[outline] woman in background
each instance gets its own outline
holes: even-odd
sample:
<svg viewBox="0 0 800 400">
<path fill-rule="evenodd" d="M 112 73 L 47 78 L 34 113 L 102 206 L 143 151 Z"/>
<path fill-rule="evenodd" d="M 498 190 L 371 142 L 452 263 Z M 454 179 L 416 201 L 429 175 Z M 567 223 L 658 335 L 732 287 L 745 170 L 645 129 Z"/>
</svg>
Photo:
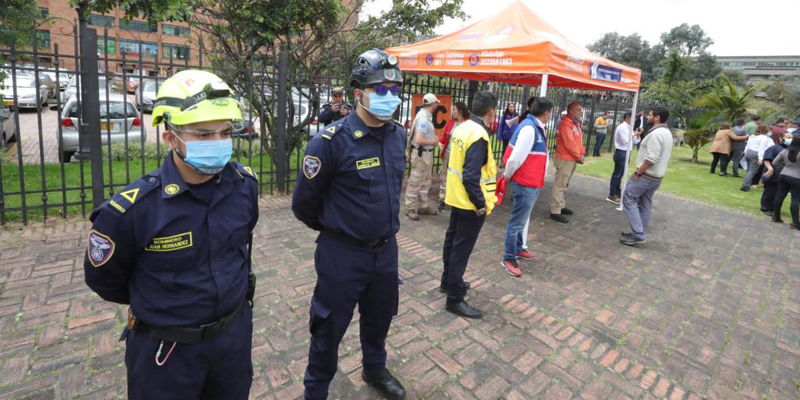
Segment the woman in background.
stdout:
<svg viewBox="0 0 800 400">
<path fill-rule="evenodd" d="M 499 136 L 503 143 L 503 146 L 501 154 L 505 154 L 506 149 L 510 140 L 514 133 L 519 123 L 518 113 L 516 112 L 514 103 L 509 103 L 501 118 L 498 130 Z"/>
<path fill-rule="evenodd" d="M 778 191 L 774 199 L 773 222 L 783 222 L 781 219 L 781 207 L 784 200 L 788 193 L 791 193 L 791 198 L 790 209 L 792 220 L 791 229 L 800 230 L 800 137 L 794 136 L 790 139 L 785 139 L 783 143 L 789 146 L 779 154 L 775 161 L 777 164 L 782 162 L 783 167 L 778 178 Z"/>
<path fill-rule="evenodd" d="M 760 176 L 763 168 L 763 161 L 764 151 L 775 144 L 772 140 L 766 133 L 770 130 L 765 126 L 759 126 L 756 130 L 753 136 L 749 137 L 745 151 L 745 156 L 747 163 L 747 171 L 741 189 L 743 191 L 748 193 L 751 189 L 751 185 L 756 176 Z"/>
</svg>

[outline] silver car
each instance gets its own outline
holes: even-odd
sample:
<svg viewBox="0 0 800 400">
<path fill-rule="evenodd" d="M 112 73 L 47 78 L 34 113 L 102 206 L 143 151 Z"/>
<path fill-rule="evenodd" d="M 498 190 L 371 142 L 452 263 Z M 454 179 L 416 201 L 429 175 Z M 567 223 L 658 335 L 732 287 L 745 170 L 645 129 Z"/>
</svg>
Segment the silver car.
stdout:
<svg viewBox="0 0 800 400">
<path fill-rule="evenodd" d="M 31 108 L 35 109 L 47 103 L 49 92 L 48 88 L 43 82 L 38 88 L 38 97 L 37 94 L 37 88 L 36 79 L 32 76 L 23 75 L 16 77 L 16 82 L 10 77 L 4 79 L 2 93 L 4 104 L 11 107 L 14 103 L 14 83 L 16 83 L 16 98 L 19 108 Z"/>
<path fill-rule="evenodd" d="M 144 85 L 140 85 L 135 92 L 135 100 L 140 110 L 144 113 L 151 113 L 153 110 L 153 104 L 155 100 L 157 93 L 157 82 L 152 80 L 145 80 Z"/>
<path fill-rule="evenodd" d="M 113 143 L 122 143 L 126 141 L 130 143 L 140 143 L 145 134 L 143 125 L 135 105 L 122 94 L 112 94 L 106 98 L 102 93 L 100 97 L 101 136 L 102 144 L 107 145 L 109 140 Z M 69 162 L 74 154 L 79 148 L 79 133 L 78 129 L 80 113 L 77 99 L 74 95 L 66 104 L 61 114 L 61 135 L 62 150 L 59 155 L 59 161 L 64 162 Z"/>
<path fill-rule="evenodd" d="M 61 92 L 61 102 L 62 106 L 66 104 L 71 98 L 76 96 L 77 92 L 78 76 L 74 74 L 67 85 L 65 90 Z M 100 75 L 98 79 L 98 88 L 102 98 L 104 96 L 103 94 L 106 90 L 106 85 L 107 79 L 105 75 Z M 112 93 L 116 93 L 115 86 L 109 82 L 109 89 Z"/>
<path fill-rule="evenodd" d="M 3 102 L 0 102 L 0 149 L 4 149 L 7 144 L 16 140 L 15 133 L 16 127 L 13 113 L 11 111 Z"/>
</svg>

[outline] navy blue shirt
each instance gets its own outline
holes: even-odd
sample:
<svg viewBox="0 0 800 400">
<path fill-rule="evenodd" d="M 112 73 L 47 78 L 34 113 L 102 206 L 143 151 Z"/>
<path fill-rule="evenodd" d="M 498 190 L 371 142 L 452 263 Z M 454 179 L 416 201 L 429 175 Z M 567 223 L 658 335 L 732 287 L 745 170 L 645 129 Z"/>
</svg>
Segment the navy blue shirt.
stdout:
<svg viewBox="0 0 800 400">
<path fill-rule="evenodd" d="M 389 238 L 399 230 L 399 217 L 400 197 L 405 164 L 406 132 L 400 125 L 393 121 L 378 128 L 367 127 L 355 112 L 351 112 L 348 116 L 330 125 L 313 137 L 308 143 L 293 196 L 292 210 L 298 219 L 314 230 L 325 230 L 347 235 L 360 240 L 369 240 Z"/>
<path fill-rule="evenodd" d="M 204 184 L 191 186 L 182 180 L 170 152 L 161 168 L 141 178 L 113 196 L 92 212 L 90 219 L 93 223 L 84 264 L 86 284 L 105 300 L 130 305 L 137 318 L 152 326 L 195 326 L 214 321 L 232 312 L 244 301 L 248 283 L 248 243 L 250 234 L 258 219 L 257 181 L 252 169 L 230 162 L 222 172 Z"/>
<path fill-rule="evenodd" d="M 777 156 L 778 156 L 780 152 L 788 147 L 783 144 L 779 143 L 772 146 L 765 150 L 763 158 L 764 161 L 769 161 L 772 163 Z M 772 177 L 763 177 L 762 180 L 768 182 L 776 181 L 782 169 L 782 165 L 777 167 L 773 162 L 773 167 L 774 171 Z"/>
</svg>

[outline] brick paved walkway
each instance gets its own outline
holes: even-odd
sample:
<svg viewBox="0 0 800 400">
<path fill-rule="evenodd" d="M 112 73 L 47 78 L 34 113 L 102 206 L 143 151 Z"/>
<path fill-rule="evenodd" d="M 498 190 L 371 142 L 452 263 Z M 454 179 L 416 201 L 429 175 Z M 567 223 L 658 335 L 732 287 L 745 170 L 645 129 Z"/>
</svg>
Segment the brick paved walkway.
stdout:
<svg viewBox="0 0 800 400">
<path fill-rule="evenodd" d="M 650 244 L 635 250 L 617 243 L 624 217 L 605 201 L 607 183 L 577 176 L 567 199 L 578 214 L 568 226 L 546 220 L 549 191 L 544 192 L 533 214 L 531 246 L 538 259 L 524 264 L 524 276 L 518 280 L 506 274 L 499 265 L 508 203 L 488 218 L 466 276 L 472 284 L 469 301 L 489 314 L 481 321 L 468 321 L 443 311 L 444 297 L 436 290 L 441 269 L 440 252 L 447 216 L 428 217 L 416 223 L 404 219 L 400 235 L 401 307 L 388 338 L 390 366 L 406 385 L 412 399 L 726 399 L 800 399 L 800 234 L 760 219 L 658 195 Z M 0 399 L 124 399 L 123 346 L 115 340 L 124 324 L 124 309 L 104 302 L 84 288 L 81 263 L 88 225 L 81 220 L 0 232 Z M 314 234 L 291 217 L 288 198 L 264 198 L 255 251 L 259 284 L 253 343 L 256 380 L 250 398 L 279 400 L 300 398 L 308 344 L 308 305 L 315 281 L 313 266 Z M 355 321 L 341 346 L 340 371 L 332 385 L 332 399 L 374 399 L 378 396 L 360 380 L 360 349 Z"/>
</svg>

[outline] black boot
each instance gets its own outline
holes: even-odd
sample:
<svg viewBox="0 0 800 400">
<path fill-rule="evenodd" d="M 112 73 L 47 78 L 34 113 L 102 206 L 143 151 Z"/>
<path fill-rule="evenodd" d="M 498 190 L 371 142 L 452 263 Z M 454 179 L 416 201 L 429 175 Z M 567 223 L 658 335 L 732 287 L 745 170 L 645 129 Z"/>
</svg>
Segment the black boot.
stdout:
<svg viewBox="0 0 800 400">
<path fill-rule="evenodd" d="M 440 293 L 445 293 L 447 292 L 446 288 L 442 285 L 440 285 L 439 290 Z M 464 282 L 466 288 L 469 289 L 471 285 L 470 282 Z"/>
<path fill-rule="evenodd" d="M 389 399 L 396 400 L 404 399 L 406 394 L 404 387 L 402 385 L 388 370 L 384 369 L 383 371 L 377 374 L 367 374 L 366 371 L 362 370 L 362 380 L 380 392 L 384 396 Z"/>
<path fill-rule="evenodd" d="M 467 318 L 478 319 L 482 317 L 483 313 L 479 310 L 470 306 L 463 300 L 455 300 L 448 298 L 446 305 L 446 310 L 457 315 Z"/>
</svg>

